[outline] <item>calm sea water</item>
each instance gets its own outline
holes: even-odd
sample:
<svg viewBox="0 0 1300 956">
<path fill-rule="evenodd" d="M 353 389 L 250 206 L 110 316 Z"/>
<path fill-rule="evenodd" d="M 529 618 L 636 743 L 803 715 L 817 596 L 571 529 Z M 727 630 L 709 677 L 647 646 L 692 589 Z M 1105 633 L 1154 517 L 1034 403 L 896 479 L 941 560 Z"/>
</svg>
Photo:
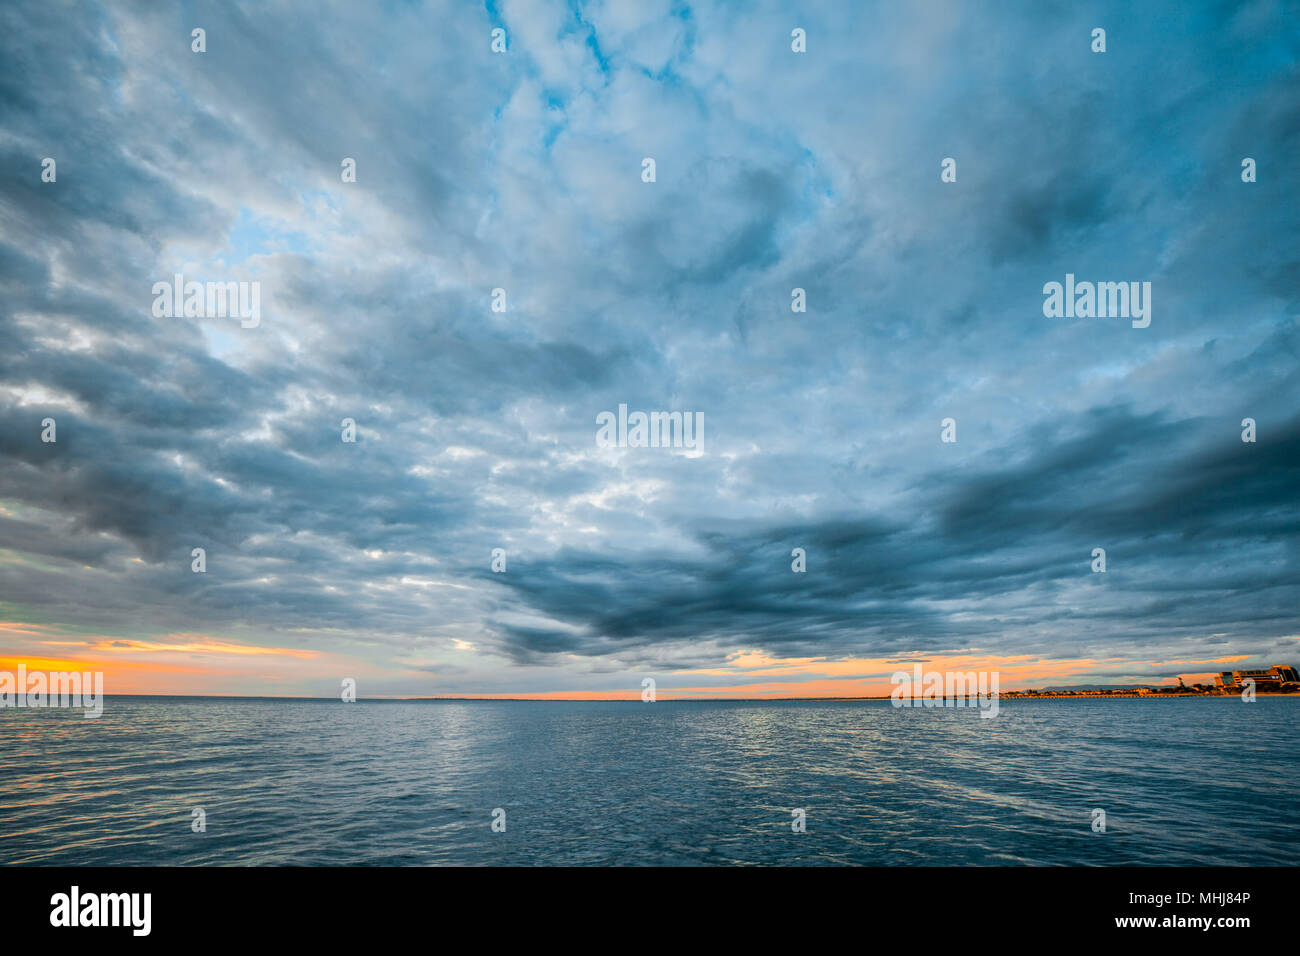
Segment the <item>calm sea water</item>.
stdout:
<svg viewBox="0 0 1300 956">
<path fill-rule="evenodd" d="M 13 864 L 185 865 L 442 864 L 1293 864 L 1300 837 L 1300 795 L 1295 734 L 1300 701 L 1264 698 L 1251 705 L 1235 699 L 1002 701 L 1000 717 L 981 720 L 973 710 L 897 710 L 885 702 L 686 703 L 360 702 L 109 697 L 103 718 L 88 721 L 77 711 L 0 709 L 0 862 Z M 1091 831 L 1093 807 L 1106 810 L 1107 833 Z M 207 832 L 190 831 L 194 807 L 206 810 Z M 806 810 L 807 832 L 791 832 L 793 808 Z M 506 833 L 491 832 L 493 809 L 506 810 Z"/>
</svg>

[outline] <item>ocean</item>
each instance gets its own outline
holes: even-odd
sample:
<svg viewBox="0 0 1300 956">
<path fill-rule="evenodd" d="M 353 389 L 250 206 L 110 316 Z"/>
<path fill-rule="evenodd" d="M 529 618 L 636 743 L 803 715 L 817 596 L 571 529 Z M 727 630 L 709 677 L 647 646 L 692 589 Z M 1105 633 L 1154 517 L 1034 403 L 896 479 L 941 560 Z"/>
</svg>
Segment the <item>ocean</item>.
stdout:
<svg viewBox="0 0 1300 956">
<path fill-rule="evenodd" d="M 993 720 L 968 709 L 898 709 L 885 702 L 697 702 L 341 701 L 107 697 L 103 717 L 87 720 L 79 710 L 0 709 L 0 864 L 62 865 L 1293 865 L 1300 836 L 1300 798 L 1295 731 L 1300 702 L 1279 698 L 1013 700 L 1003 699 Z M 1095 831 L 1096 809 L 1105 811 L 1105 831 Z M 795 810 L 803 810 L 804 832 L 794 832 Z M 206 829 L 194 831 L 199 808 Z"/>
</svg>

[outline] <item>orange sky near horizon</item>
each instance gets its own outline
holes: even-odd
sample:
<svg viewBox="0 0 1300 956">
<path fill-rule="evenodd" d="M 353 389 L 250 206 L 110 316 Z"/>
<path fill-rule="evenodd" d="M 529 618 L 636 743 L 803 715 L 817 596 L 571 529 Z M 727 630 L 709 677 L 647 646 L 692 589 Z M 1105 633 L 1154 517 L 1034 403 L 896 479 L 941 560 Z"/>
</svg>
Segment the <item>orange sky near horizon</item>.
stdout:
<svg viewBox="0 0 1300 956">
<path fill-rule="evenodd" d="M 28 671 L 103 671 L 108 694 L 322 697 L 330 695 L 343 676 L 357 678 L 360 697 L 451 697 L 481 699 L 640 700 L 640 679 L 651 672 L 632 668 L 616 687 L 574 687 L 557 690 L 466 694 L 446 687 L 436 674 L 394 662 L 387 667 L 369 661 L 311 649 L 255 645 L 201 634 L 172 634 L 146 639 L 49 635 L 38 625 L 0 621 L 0 670 L 15 672 L 21 663 Z M 704 669 L 665 670 L 655 675 L 657 699 L 796 698 L 887 697 L 893 689 L 888 677 L 898 670 L 910 672 L 918 661 L 926 671 L 997 671 L 1000 691 L 1073 684 L 1173 684 L 1176 680 L 1133 676 L 1157 668 L 1167 671 L 1176 667 L 1186 683 L 1211 682 L 1215 672 L 1239 665 L 1245 655 L 1196 660 L 1060 659 L 975 653 L 873 658 L 774 658 L 753 650 L 730 654 L 723 666 Z M 366 693 L 385 682 L 414 683 L 417 689 L 406 693 Z M 8 637 L 31 650 L 7 649 Z"/>
</svg>

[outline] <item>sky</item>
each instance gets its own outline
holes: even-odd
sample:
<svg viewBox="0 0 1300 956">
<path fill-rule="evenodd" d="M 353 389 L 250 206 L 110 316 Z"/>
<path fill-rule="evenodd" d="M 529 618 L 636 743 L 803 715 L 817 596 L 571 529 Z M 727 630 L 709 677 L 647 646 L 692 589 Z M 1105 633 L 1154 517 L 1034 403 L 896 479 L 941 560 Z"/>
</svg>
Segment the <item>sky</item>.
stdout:
<svg viewBox="0 0 1300 956">
<path fill-rule="evenodd" d="M 1271 0 L 1224 3 L 487 3 L 53 3 L 35 0 L 0 7 L 0 667 L 103 669 L 106 693 L 338 695 L 344 677 L 364 696 L 639 697 L 647 677 L 664 697 L 886 695 L 898 669 L 998 670 L 1005 688 L 1163 682 L 1235 668 L 1300 662 L 1300 329 L 1300 5 Z M 1045 283 L 1150 282 L 1150 320 L 1045 316 Z M 190 280 L 258 283 L 260 318 L 156 315 L 154 284 Z M 596 418 L 619 409 L 699 414 L 698 448 L 602 447 Z"/>
</svg>

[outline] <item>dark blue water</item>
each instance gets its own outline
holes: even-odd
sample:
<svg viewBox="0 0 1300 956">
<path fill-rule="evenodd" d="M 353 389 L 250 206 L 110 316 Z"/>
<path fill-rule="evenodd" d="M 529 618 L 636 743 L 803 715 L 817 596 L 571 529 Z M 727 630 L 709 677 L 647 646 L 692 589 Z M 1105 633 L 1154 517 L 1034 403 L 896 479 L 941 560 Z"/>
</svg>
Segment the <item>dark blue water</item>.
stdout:
<svg viewBox="0 0 1300 956">
<path fill-rule="evenodd" d="M 968 710 L 902 710 L 883 702 L 684 703 L 378 702 L 109 698 L 102 718 L 87 720 L 78 711 L 0 709 L 0 862 L 34 864 L 984 864 L 1293 864 L 1300 835 L 1300 804 L 1295 731 L 1300 701 L 1224 699 L 1003 701 L 994 720 Z M 806 810 L 807 832 L 791 832 L 793 808 Z M 207 832 L 190 830 L 194 807 L 206 810 Z M 1106 810 L 1107 833 L 1094 833 L 1092 809 Z M 493 809 L 505 809 L 506 832 L 491 831 Z"/>
</svg>

